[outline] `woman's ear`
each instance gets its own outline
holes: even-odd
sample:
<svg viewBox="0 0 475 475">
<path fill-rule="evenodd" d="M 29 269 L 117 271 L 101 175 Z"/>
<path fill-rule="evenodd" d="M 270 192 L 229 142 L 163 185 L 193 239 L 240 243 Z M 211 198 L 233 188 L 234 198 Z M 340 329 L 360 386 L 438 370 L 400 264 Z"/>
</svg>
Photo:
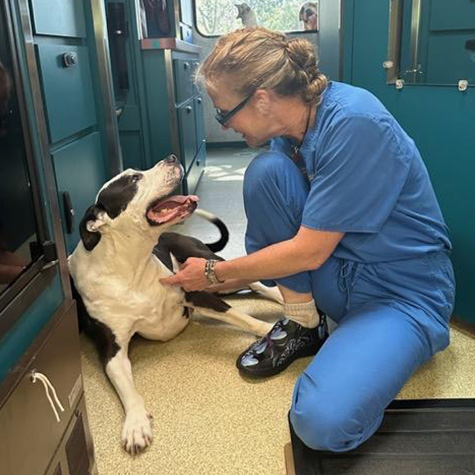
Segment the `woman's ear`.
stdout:
<svg viewBox="0 0 475 475">
<path fill-rule="evenodd" d="M 255 106 L 262 115 L 269 115 L 270 111 L 271 101 L 271 97 L 269 91 L 264 89 L 258 89 L 254 94 Z"/>
</svg>

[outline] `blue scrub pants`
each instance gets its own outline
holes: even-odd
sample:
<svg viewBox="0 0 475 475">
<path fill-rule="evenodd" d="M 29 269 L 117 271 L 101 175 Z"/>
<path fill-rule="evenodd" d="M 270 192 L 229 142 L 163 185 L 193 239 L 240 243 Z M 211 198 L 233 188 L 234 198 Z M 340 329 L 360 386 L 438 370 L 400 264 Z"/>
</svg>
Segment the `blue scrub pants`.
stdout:
<svg viewBox="0 0 475 475">
<path fill-rule="evenodd" d="M 338 324 L 324 345 L 296 382 L 290 414 L 291 422 L 297 435 L 311 448 L 339 452 L 354 449 L 369 438 L 381 424 L 385 408 L 394 399 L 413 372 L 437 352 L 449 345 L 449 322 L 454 300 L 454 278 L 451 263 L 446 253 L 441 251 L 423 255 L 417 258 L 381 263 L 360 263 L 331 256 L 320 269 L 276 280 L 275 282 L 297 292 L 311 292 L 319 309 Z M 272 244 L 292 238 L 300 226 L 303 208 L 308 194 L 308 184 L 294 163 L 287 157 L 277 152 L 265 152 L 254 159 L 247 169 L 244 180 L 244 201 L 248 224 L 246 235 L 246 251 L 251 253 Z"/>
</svg>

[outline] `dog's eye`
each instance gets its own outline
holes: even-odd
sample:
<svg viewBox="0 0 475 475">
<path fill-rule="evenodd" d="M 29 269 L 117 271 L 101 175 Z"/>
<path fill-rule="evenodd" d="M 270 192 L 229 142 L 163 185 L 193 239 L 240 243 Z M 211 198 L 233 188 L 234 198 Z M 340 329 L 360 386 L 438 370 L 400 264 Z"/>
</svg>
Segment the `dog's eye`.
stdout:
<svg viewBox="0 0 475 475">
<path fill-rule="evenodd" d="M 131 177 L 133 183 L 135 183 L 139 181 L 143 176 L 142 174 L 136 174 L 132 175 L 132 179 Z"/>
</svg>

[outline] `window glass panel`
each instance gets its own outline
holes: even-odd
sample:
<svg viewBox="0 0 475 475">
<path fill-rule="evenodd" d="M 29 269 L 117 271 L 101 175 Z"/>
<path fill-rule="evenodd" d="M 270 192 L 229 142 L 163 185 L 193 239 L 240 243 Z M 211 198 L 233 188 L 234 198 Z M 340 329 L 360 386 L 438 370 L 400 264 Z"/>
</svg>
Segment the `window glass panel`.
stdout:
<svg viewBox="0 0 475 475">
<path fill-rule="evenodd" d="M 229 2 L 228 0 L 195 0 L 197 27 L 200 33 L 207 36 L 222 35 L 244 26 L 259 25 L 270 29 L 289 32 L 311 30 L 315 32 L 318 28 L 318 1 L 312 2 L 302 2 L 302 0 L 253 0 L 246 3 Z"/>
<path fill-rule="evenodd" d="M 29 244 L 37 241 L 37 228 L 22 124 L 15 84 L 12 78 L 12 60 L 7 40 L 4 19 L 0 8 L 0 294 L 33 262 Z"/>
</svg>

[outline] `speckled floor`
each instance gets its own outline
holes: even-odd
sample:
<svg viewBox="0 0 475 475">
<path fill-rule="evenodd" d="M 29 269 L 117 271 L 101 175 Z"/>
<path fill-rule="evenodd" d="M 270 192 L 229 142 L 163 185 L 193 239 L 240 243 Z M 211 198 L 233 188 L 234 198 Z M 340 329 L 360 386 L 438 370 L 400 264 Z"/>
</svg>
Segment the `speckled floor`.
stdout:
<svg viewBox="0 0 475 475">
<path fill-rule="evenodd" d="M 144 454 L 132 458 L 119 447 L 123 413 L 119 400 L 104 374 L 93 346 L 86 338 L 82 337 L 82 359 L 89 420 L 93 434 L 99 475 L 265 475 L 285 475 L 284 445 L 289 441 L 287 415 L 294 381 L 310 360 L 299 360 L 279 376 L 258 382 L 243 379 L 234 367 L 236 356 L 254 340 L 253 336 L 223 324 L 197 317 L 177 338 L 165 343 L 153 342 L 138 338 L 131 343 L 130 354 L 137 388 L 143 396 L 147 407 L 154 416 L 154 443 Z M 201 206 L 222 216 L 231 230 L 231 241 L 221 254 L 227 258 L 243 254 L 244 218 L 241 195 L 242 178 L 245 168 L 255 151 L 229 150 L 209 153 L 207 170 L 200 187 Z M 452 345 L 434 358 L 414 375 L 401 392 L 399 398 L 436 398 L 475 397 L 475 336 L 455 326 L 452 332 Z M 280 315 L 280 306 L 257 297 L 243 295 L 228 298 L 234 305 L 259 318 L 274 322 Z M 194 216 L 186 225 L 177 227 L 179 232 L 190 233 L 209 243 L 218 236 L 213 227 Z"/>
</svg>

